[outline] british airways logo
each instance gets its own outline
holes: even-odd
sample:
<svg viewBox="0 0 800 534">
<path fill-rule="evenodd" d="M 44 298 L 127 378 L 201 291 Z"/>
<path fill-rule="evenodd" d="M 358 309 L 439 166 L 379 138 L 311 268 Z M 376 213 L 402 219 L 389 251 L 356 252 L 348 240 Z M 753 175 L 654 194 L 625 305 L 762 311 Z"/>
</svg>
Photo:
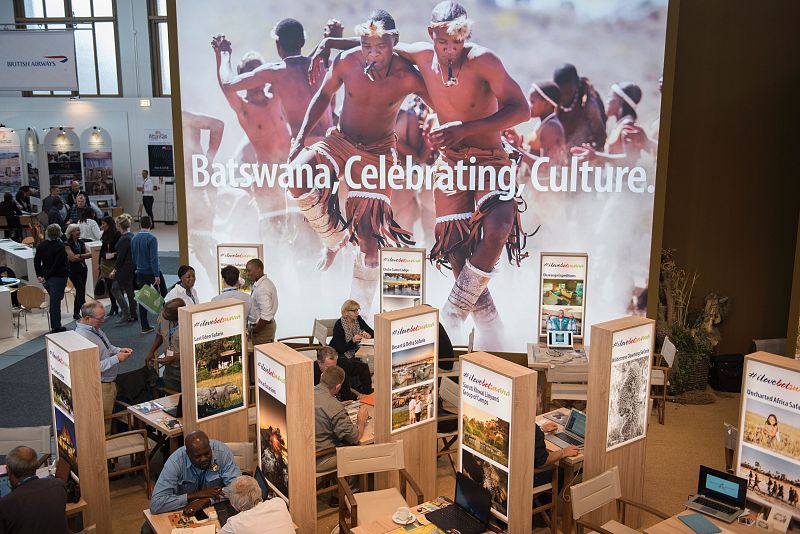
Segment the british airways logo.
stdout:
<svg viewBox="0 0 800 534">
<path fill-rule="evenodd" d="M 69 60 L 66 56 L 60 55 L 54 55 L 50 56 L 43 56 L 47 59 L 52 59 L 59 60 L 60 63 L 65 63 Z"/>
<path fill-rule="evenodd" d="M 45 55 L 43 59 L 29 60 L 7 61 L 5 65 L 9 68 L 17 67 L 21 68 L 40 67 L 56 67 L 58 63 L 65 63 L 68 61 L 68 57 L 63 55 Z"/>
</svg>

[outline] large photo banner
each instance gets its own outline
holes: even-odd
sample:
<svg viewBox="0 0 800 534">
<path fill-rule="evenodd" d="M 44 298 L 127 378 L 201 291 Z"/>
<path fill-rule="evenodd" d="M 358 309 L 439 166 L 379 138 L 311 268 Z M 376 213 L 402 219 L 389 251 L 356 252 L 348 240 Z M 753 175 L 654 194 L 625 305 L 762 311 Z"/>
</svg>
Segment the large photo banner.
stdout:
<svg viewBox="0 0 800 534">
<path fill-rule="evenodd" d="M 303 0 L 289 3 L 272 0 L 175 0 L 176 32 L 170 32 L 180 65 L 172 74 L 180 89 L 172 103 L 181 111 L 185 192 L 188 262 L 198 270 L 197 290 L 203 300 L 216 294 L 216 244 L 236 242 L 263 243 L 270 255 L 264 269 L 279 289 L 292 297 L 280 301 L 279 324 L 307 324 L 316 316 L 338 316 L 342 301 L 355 298 L 368 322 L 381 307 L 380 247 L 424 247 L 434 267 L 427 277 L 425 301 L 442 310 L 442 321 L 454 343 L 464 343 L 472 326 L 480 349 L 523 352 L 526 344 L 541 335 L 537 296 L 542 294 L 540 256 L 543 251 L 578 251 L 594 258 L 585 285 L 593 294 L 584 311 L 594 323 L 645 311 L 648 284 L 668 1 L 592 0 L 529 2 L 415 0 L 391 7 L 389 16 L 372 12 L 387 5 L 364 0 L 349 5 Z M 324 59 L 309 83 L 306 77 L 316 47 Z M 494 117 L 494 128 L 484 128 L 487 117 Z"/>
<path fill-rule="evenodd" d="M 75 432 L 75 424 L 69 354 L 59 346 L 48 339 L 46 343 L 50 371 L 51 391 L 51 403 L 53 407 L 53 418 L 58 456 L 66 460 L 75 476 L 79 475 L 77 459 L 77 444 Z"/>
<path fill-rule="evenodd" d="M 95 126 L 85 130 L 81 136 L 81 144 L 83 156 L 84 182 L 84 190 L 90 195 L 93 200 L 102 199 L 113 202 L 115 198 L 115 188 L 112 159 L 112 146 L 110 134 L 104 129 Z"/>
<path fill-rule="evenodd" d="M 286 374 L 285 367 L 257 348 L 255 352 L 256 357 L 258 436 L 259 465 L 264 476 L 270 486 L 287 501 L 289 494 L 289 477 L 288 464 L 289 460 L 286 385 Z"/>
<path fill-rule="evenodd" d="M 47 158 L 50 187 L 59 187 L 61 192 L 66 192 L 70 187 L 72 181 L 82 182 L 82 168 L 81 163 L 80 140 L 73 128 L 66 127 L 50 128 L 45 137 L 44 142 Z"/>
<path fill-rule="evenodd" d="M 606 450 L 610 451 L 646 437 L 647 424 L 649 412 L 650 372 L 654 339 L 654 324 L 651 323 L 613 333 L 612 341 Z"/>
<path fill-rule="evenodd" d="M 22 175 L 20 161 L 20 144 L 19 137 L 14 129 L 0 127 L 0 193 L 11 192 L 15 194 L 22 184 Z"/>
</svg>

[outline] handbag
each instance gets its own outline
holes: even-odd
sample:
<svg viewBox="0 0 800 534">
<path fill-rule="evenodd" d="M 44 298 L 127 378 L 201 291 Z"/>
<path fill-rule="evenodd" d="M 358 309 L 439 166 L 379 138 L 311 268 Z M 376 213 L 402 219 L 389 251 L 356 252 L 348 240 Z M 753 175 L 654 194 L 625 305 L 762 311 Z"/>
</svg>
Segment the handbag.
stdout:
<svg viewBox="0 0 800 534">
<path fill-rule="evenodd" d="M 151 285 L 147 284 L 140 289 L 134 292 L 135 300 L 146 309 L 153 314 L 158 315 L 163 307 L 164 305 L 164 299 L 158 290 Z"/>
<path fill-rule="evenodd" d="M 106 283 L 106 279 L 104 278 L 99 278 L 96 284 L 95 283 L 94 294 L 96 295 L 108 294 Z"/>
</svg>

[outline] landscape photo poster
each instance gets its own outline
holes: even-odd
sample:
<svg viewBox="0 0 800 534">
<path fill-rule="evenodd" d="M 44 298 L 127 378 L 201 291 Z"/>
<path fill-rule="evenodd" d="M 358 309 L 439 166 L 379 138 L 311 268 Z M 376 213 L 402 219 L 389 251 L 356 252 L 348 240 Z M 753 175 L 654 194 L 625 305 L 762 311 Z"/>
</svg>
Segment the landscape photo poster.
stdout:
<svg viewBox="0 0 800 534">
<path fill-rule="evenodd" d="M 286 388 L 286 368 L 256 347 L 255 355 L 256 360 L 257 396 L 259 465 L 264 476 L 270 486 L 286 501 L 289 496 L 289 454 Z"/>
<path fill-rule="evenodd" d="M 800 511 L 796 508 L 800 497 L 800 367 L 795 360 L 778 357 L 774 359 L 786 361 L 786 366 L 776 365 L 747 356 L 745 360 L 739 432 L 737 475 L 748 480 L 748 498 L 767 506 L 780 506 L 790 511 L 795 518 L 800 518 Z"/>
<path fill-rule="evenodd" d="M 539 337 L 546 337 L 548 331 L 571 331 L 576 338 L 582 338 L 584 334 L 586 305 L 585 301 L 588 270 L 588 254 L 560 254 L 542 253 L 540 257 L 540 290 Z"/>
<path fill-rule="evenodd" d="M 244 339 L 244 304 L 237 304 L 191 314 L 197 419 L 198 422 L 230 412 L 246 409 L 245 400 L 247 390 L 245 372 L 246 343 Z"/>
<path fill-rule="evenodd" d="M 44 142 L 47 159 L 50 187 L 59 187 L 59 191 L 63 193 L 69 189 L 71 181 L 75 180 L 82 184 L 82 171 L 80 145 L 80 140 L 72 127 L 51 128 L 45 136 Z"/>
<path fill-rule="evenodd" d="M 222 292 L 224 286 L 221 274 L 221 269 L 229 265 L 236 267 L 239 271 L 240 275 L 240 290 L 249 294 L 252 292 L 252 281 L 247 278 L 246 271 L 246 263 L 252 259 L 259 259 L 264 262 L 263 245 L 257 244 L 221 244 L 217 246 L 217 263 L 218 293 Z"/>
<path fill-rule="evenodd" d="M 431 312 L 392 321 L 391 326 L 391 366 L 390 373 L 391 395 L 390 410 L 391 432 L 394 433 L 418 425 L 435 421 L 437 392 L 436 387 L 436 360 L 438 352 L 438 312 Z"/>
<path fill-rule="evenodd" d="M 47 338 L 46 346 L 51 386 L 51 402 L 53 409 L 53 423 L 55 432 L 58 455 L 66 460 L 75 476 L 79 475 L 77 459 L 77 443 L 75 431 L 75 425 L 69 353 Z"/>
<path fill-rule="evenodd" d="M 508 521 L 508 509 L 511 438 L 511 426 L 513 383 L 512 379 L 469 361 L 462 360 L 461 370 L 460 441 L 461 472 L 488 490 L 492 498 L 492 511 L 504 521 Z"/>
<path fill-rule="evenodd" d="M 14 129 L 4 127 L 0 127 L 0 194 L 7 192 L 11 192 L 15 194 L 22 184 L 21 151 L 19 136 Z"/>
<path fill-rule="evenodd" d="M 606 449 L 608 451 L 618 448 L 646 437 L 649 410 L 650 373 L 654 338 L 654 323 L 649 323 L 613 333 L 612 340 Z"/>
<path fill-rule="evenodd" d="M 182 142 L 183 188 L 179 200 L 187 210 L 180 232 L 197 275 L 196 291 L 204 302 L 216 292 L 216 244 L 236 242 L 263 243 L 270 257 L 268 275 L 278 288 L 292 288 L 293 298 L 281 301 L 281 324 L 311 324 L 316 317 L 338 317 L 341 303 L 355 295 L 367 323 L 380 308 L 379 246 L 417 246 L 436 256 L 426 275 L 425 302 L 440 309 L 469 274 L 461 275 L 464 259 L 490 277 L 488 292 L 466 317 L 447 329 L 453 344 L 465 345 L 473 327 L 477 349 L 519 353 L 539 335 L 540 254 L 544 251 L 583 252 L 593 259 L 589 279 L 591 295 L 585 311 L 594 324 L 630 314 L 645 316 L 650 272 L 659 133 L 662 101 L 660 78 L 674 76 L 665 57 L 669 0 L 596 0 L 495 1 L 461 0 L 469 43 L 489 48 L 509 77 L 507 87 L 518 88 L 517 105 L 526 106 L 518 124 L 485 135 L 498 147 L 516 146 L 528 155 L 517 165 L 499 150 L 478 160 L 455 179 L 456 164 L 437 166 L 440 149 L 430 150 L 424 140 L 431 126 L 472 122 L 478 109 L 497 110 L 499 100 L 485 91 L 486 103 L 477 103 L 468 83 L 450 83 L 445 60 L 435 55 L 429 27 L 437 0 L 412 0 L 390 4 L 371 0 L 355 4 L 320 2 L 316 0 L 174 0 L 175 31 L 168 36 L 179 67 L 172 70 L 174 116 L 180 118 Z M 419 72 L 432 101 L 430 107 L 413 94 L 397 96 L 398 114 L 367 113 L 370 131 L 396 132 L 397 165 L 390 154 L 382 164 L 367 162 L 367 152 L 351 144 L 336 153 L 317 146 L 313 167 L 294 173 L 286 161 L 318 85 L 302 91 L 281 91 L 260 81 L 288 70 L 269 31 L 285 19 L 294 19 L 304 26 L 297 61 L 306 61 L 322 39 L 332 18 L 341 22 L 344 38 L 358 39 L 357 29 L 375 9 L 386 9 L 394 19 L 400 42 L 421 47 L 412 68 Z M 481 245 L 485 236 L 494 235 L 498 222 L 487 216 L 498 197 L 516 204 L 521 230 L 491 239 L 510 246 Z M 333 113 L 324 115 L 302 143 L 308 149 L 361 99 L 348 97 L 349 82 L 337 95 Z M 353 48 L 353 79 L 368 82 L 361 50 Z M 351 234 L 357 216 L 368 228 L 365 240 Z M 542 146 L 543 130 L 558 131 L 558 143 Z M 580 335 L 591 336 L 578 312 Z M 519 306 L 520 296 L 530 296 L 529 306 Z M 452 76 L 458 80 L 458 65 L 453 64 Z M 478 220 L 490 226 L 483 234 Z M 489 88 L 486 73 L 480 82 Z M 296 109 L 291 118 L 282 111 Z"/>
<path fill-rule="evenodd" d="M 426 253 L 425 249 L 410 249 L 382 248 L 379 255 L 380 271 L 380 313 L 421 305 L 425 300 L 425 277 Z"/>
<path fill-rule="evenodd" d="M 81 135 L 81 144 L 83 156 L 84 188 L 91 199 L 107 200 L 112 203 L 115 199 L 115 188 L 112 158 L 112 146 L 110 134 L 105 129 L 94 126 L 85 130 Z"/>
</svg>

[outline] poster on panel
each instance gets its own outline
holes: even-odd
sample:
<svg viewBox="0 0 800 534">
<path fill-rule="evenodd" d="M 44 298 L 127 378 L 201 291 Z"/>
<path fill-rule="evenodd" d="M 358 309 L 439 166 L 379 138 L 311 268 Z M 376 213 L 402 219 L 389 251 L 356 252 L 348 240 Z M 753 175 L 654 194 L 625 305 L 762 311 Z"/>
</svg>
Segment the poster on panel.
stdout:
<svg viewBox="0 0 800 534">
<path fill-rule="evenodd" d="M 79 475 L 77 459 L 77 444 L 75 432 L 75 423 L 69 353 L 47 338 L 46 345 L 51 386 L 51 401 L 53 408 L 53 419 L 56 441 L 56 447 L 59 457 L 66 460 L 75 476 Z"/>
<path fill-rule="evenodd" d="M 75 55 L 75 45 L 74 32 L 70 30 L 55 30 L 47 28 L 49 30 L 7 31 L 0 32 L 0 90 L 34 91 L 39 90 L 55 90 L 78 91 L 78 84 Z"/>
<path fill-rule="evenodd" d="M 115 187 L 112 160 L 112 145 L 110 135 L 105 129 L 95 127 L 85 129 L 81 136 L 81 145 L 83 157 L 84 183 L 84 189 L 93 200 L 104 200 L 113 201 L 115 197 Z"/>
<path fill-rule="evenodd" d="M 46 192 L 42 195 L 40 183 L 39 160 L 39 141 L 37 132 L 34 128 L 28 127 L 25 133 L 24 150 L 24 154 L 28 184 L 31 188 L 31 192 L 32 204 L 41 205 L 41 198 L 48 196 Z"/>
<path fill-rule="evenodd" d="M 549 331 L 566 331 L 571 332 L 575 338 L 582 338 L 584 333 L 586 302 L 586 285 L 588 269 L 588 256 L 584 254 L 558 254 L 542 253 L 540 259 L 540 295 L 539 336 L 546 337 Z"/>
<path fill-rule="evenodd" d="M 270 486 L 286 500 L 289 495 L 289 474 L 288 470 L 289 454 L 286 388 L 286 376 L 285 367 L 260 350 L 256 349 L 256 357 L 258 432 L 259 465 L 264 476 Z"/>
<path fill-rule="evenodd" d="M 172 129 L 148 129 L 148 163 L 149 175 L 157 177 L 175 177 L 173 154 L 172 133 Z"/>
<path fill-rule="evenodd" d="M 503 520 L 507 521 L 508 509 L 511 435 L 510 431 L 512 408 L 512 379 L 468 361 L 462 361 L 461 375 L 461 405 L 460 438 L 461 471 L 490 492 L 492 499 L 492 511 Z"/>
<path fill-rule="evenodd" d="M 48 165 L 49 178 L 51 187 L 59 187 L 60 192 L 66 192 L 70 187 L 70 183 L 74 180 L 82 183 L 82 175 L 80 141 L 72 128 L 60 127 L 50 129 L 46 135 L 44 142 Z"/>
<path fill-rule="evenodd" d="M 253 283 L 248 277 L 246 271 L 246 263 L 252 259 L 259 259 L 263 261 L 263 249 L 261 245 L 255 244 L 221 244 L 217 246 L 217 265 L 218 293 L 221 293 L 225 287 L 221 274 L 221 269 L 229 265 L 236 267 L 239 271 L 240 275 L 240 285 L 239 290 L 249 294 L 252 292 L 252 287 Z"/>
<path fill-rule="evenodd" d="M 246 342 L 243 338 L 245 316 L 243 305 L 233 305 L 192 314 L 193 349 L 196 396 L 197 422 L 201 422 L 228 412 L 246 409 L 244 402 L 246 390 L 245 371 Z"/>
<path fill-rule="evenodd" d="M 16 193 L 22 184 L 22 172 L 20 160 L 20 142 L 19 137 L 14 129 L 4 127 L 0 127 L 0 194 L 7 192 Z"/>
<path fill-rule="evenodd" d="M 737 475 L 748 480 L 748 498 L 768 506 L 781 506 L 791 509 L 794 518 L 800 518 L 800 514 L 796 509 L 800 496 L 800 418 L 800 372 L 745 358 L 743 400 L 740 416 Z"/>
<path fill-rule="evenodd" d="M 612 333 L 612 343 L 606 448 L 607 452 L 644 438 L 646 434 L 649 411 L 650 372 L 651 368 L 654 327 L 652 323 Z"/>
<path fill-rule="evenodd" d="M 424 275 L 426 259 L 426 254 L 424 250 L 380 249 L 380 313 L 416 306 L 422 304 L 425 298 L 424 288 L 425 280 Z"/>
<path fill-rule="evenodd" d="M 177 34 L 173 35 L 180 66 L 173 81 L 181 86 L 173 101 L 181 110 L 185 193 L 181 200 L 188 208 L 185 228 L 190 264 L 197 269 L 200 298 L 209 299 L 216 289 L 214 246 L 235 241 L 264 243 L 270 250 L 269 276 L 278 287 L 294 287 L 295 297 L 281 306 L 281 318 L 291 324 L 308 324 L 317 316 L 335 316 L 342 302 L 355 295 L 367 320 L 378 310 L 381 286 L 378 247 L 411 245 L 424 248 L 441 269 L 428 277 L 425 300 L 444 309 L 451 295 L 472 286 L 475 298 L 453 298 L 464 309 L 446 316 L 452 342 L 463 345 L 472 326 L 476 328 L 476 346 L 490 350 L 519 351 L 529 340 L 541 313 L 537 306 L 519 307 L 520 295 L 540 295 L 540 252 L 577 250 L 599 259 L 591 272 L 593 296 L 585 311 L 597 322 L 631 314 L 644 316 L 648 284 L 661 98 L 659 80 L 663 73 L 668 0 L 656 0 L 632 7 L 623 2 L 571 1 L 567 9 L 558 2 L 486 2 L 463 0 L 472 36 L 466 47 L 489 46 L 515 94 L 516 119 L 492 132 L 470 133 L 472 126 L 499 107 L 495 94 L 476 104 L 470 80 L 487 78 L 476 63 L 453 61 L 437 56 L 428 29 L 436 0 L 413 0 L 389 9 L 402 43 L 420 43 L 418 54 L 398 44 L 394 51 L 413 61 L 431 98 L 430 107 L 406 92 L 397 94 L 389 113 L 360 108 L 376 93 L 405 90 L 402 84 L 380 83 L 389 62 L 372 75 L 358 46 L 346 52 L 346 90 L 337 94 L 334 117 L 324 108 L 321 119 L 306 132 L 304 160 L 313 163 L 296 174 L 285 164 L 320 82 L 303 90 L 283 90 L 280 80 L 309 66 L 306 58 L 329 31 L 327 20 L 341 19 L 349 44 L 360 44 L 356 30 L 381 3 L 366 2 L 353 9 L 310 0 L 285 3 L 274 0 L 176 0 Z M 267 31 L 285 18 L 299 19 L 306 33 L 292 59 L 284 63 Z M 424 139 L 435 124 L 448 124 L 448 134 L 469 149 L 462 152 L 425 145 Z M 517 147 L 518 165 L 502 150 L 501 136 Z M 312 148 L 335 124 L 335 117 L 344 117 L 324 144 Z M 538 50 L 534 59 L 518 52 L 526 47 Z M 395 59 L 389 77 L 401 74 Z M 259 24 L 248 22 L 263 14 L 267 17 Z"/>
<path fill-rule="evenodd" d="M 436 360 L 438 352 L 438 313 L 433 312 L 396 320 L 391 322 L 391 399 L 390 408 L 391 432 L 395 433 L 414 426 L 434 421 L 436 416 Z"/>
</svg>

